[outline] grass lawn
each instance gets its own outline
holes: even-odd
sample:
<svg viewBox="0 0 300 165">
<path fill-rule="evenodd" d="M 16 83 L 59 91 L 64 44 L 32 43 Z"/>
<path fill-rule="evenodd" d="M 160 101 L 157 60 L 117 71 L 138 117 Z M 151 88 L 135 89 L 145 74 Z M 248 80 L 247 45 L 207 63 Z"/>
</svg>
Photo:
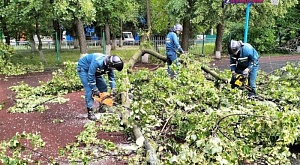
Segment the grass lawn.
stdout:
<svg viewBox="0 0 300 165">
<path fill-rule="evenodd" d="M 80 56 L 80 52 L 78 48 L 78 50 L 70 49 L 66 49 L 62 50 L 57 54 L 55 50 L 53 49 L 45 49 L 47 50 L 43 50 L 44 55 L 46 59 L 47 63 L 44 68 L 54 68 L 58 66 L 58 64 L 62 64 L 65 62 L 69 61 L 73 62 L 77 62 Z M 36 64 L 40 64 L 41 62 L 38 52 L 32 52 L 29 50 L 16 50 L 16 54 L 12 57 L 12 62 L 15 63 L 19 63 L 27 65 L 28 64 L 32 64 L 32 65 Z M 138 49 L 138 47 L 134 48 L 127 48 L 129 49 L 124 48 L 111 51 L 111 54 L 115 54 L 120 56 L 125 62 L 129 61 L 129 60 Z M 90 49 L 89 48 L 88 53 L 102 53 L 102 49 Z"/>
<path fill-rule="evenodd" d="M 44 67 L 45 69 L 50 68 L 57 68 L 61 64 L 68 61 L 77 62 L 79 58 L 80 54 L 80 49 L 63 49 L 57 54 L 54 49 L 44 49 L 43 52 L 47 62 Z M 30 64 L 31 65 L 40 65 L 41 61 L 38 52 L 32 52 L 27 49 L 22 50 L 16 50 L 16 54 L 12 56 L 11 62 L 18 63 L 26 65 Z M 204 56 L 209 57 L 209 56 L 214 57 L 213 53 L 214 51 L 214 43 L 208 43 L 204 45 L 204 49 L 202 44 L 190 45 L 188 52 L 200 57 Z M 118 47 L 116 50 L 111 50 L 111 54 L 115 54 L 120 56 L 124 62 L 128 62 L 135 53 L 139 48 L 138 46 L 125 46 L 121 48 Z M 102 53 L 103 51 L 101 47 L 95 48 L 88 48 L 88 53 Z M 150 55 L 149 60 L 150 63 L 157 63 L 161 61 L 156 59 Z M 165 46 L 160 46 L 159 49 L 160 54 L 165 55 Z M 279 56 L 284 54 L 272 54 L 260 54 L 260 56 Z M 222 56 L 227 56 L 226 54 L 222 54 Z"/>
<path fill-rule="evenodd" d="M 63 64 L 65 62 L 69 61 L 73 62 L 77 62 L 79 58 L 80 54 L 80 50 L 79 49 L 73 50 L 75 49 L 63 49 L 58 53 L 53 49 L 44 49 L 43 52 L 47 62 L 47 64 L 45 64 L 45 68 L 56 68 L 59 64 Z M 41 61 L 38 52 L 31 52 L 31 51 L 27 49 L 25 50 L 16 50 L 16 54 L 12 57 L 12 62 L 14 63 L 29 64 L 33 65 L 37 64 L 37 65 L 41 63 Z M 129 60 L 139 48 L 138 46 L 134 46 L 128 47 L 124 46 L 126 47 L 118 48 L 115 50 L 111 50 L 111 54 L 115 54 L 120 56 L 125 62 L 129 61 Z M 202 45 L 195 45 L 189 48 L 189 52 L 193 53 L 194 54 L 202 54 Z M 204 54 L 208 55 L 212 54 L 214 49 L 214 45 L 212 44 L 205 44 Z M 100 47 L 98 48 L 90 48 L 88 49 L 88 53 L 102 53 L 102 48 Z M 160 51 L 161 54 L 165 54 L 165 48 L 161 46 Z M 150 57 L 149 61 L 157 62 L 157 60 L 156 60 L 151 57 Z"/>
</svg>

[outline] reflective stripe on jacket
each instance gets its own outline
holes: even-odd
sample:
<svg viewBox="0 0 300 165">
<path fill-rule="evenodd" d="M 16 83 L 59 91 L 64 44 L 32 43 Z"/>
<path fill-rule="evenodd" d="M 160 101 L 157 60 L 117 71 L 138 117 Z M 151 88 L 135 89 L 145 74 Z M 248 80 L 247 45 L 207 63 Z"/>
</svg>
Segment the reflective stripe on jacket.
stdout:
<svg viewBox="0 0 300 165">
<path fill-rule="evenodd" d="M 257 52 L 251 45 L 247 43 L 243 43 L 243 44 L 240 51 L 239 52 L 239 56 L 237 55 L 231 54 L 230 57 L 230 67 L 231 71 L 239 70 L 243 70 L 247 68 L 251 71 L 254 65 L 258 65 L 259 63 L 258 58 L 259 60 L 259 56 Z"/>
</svg>

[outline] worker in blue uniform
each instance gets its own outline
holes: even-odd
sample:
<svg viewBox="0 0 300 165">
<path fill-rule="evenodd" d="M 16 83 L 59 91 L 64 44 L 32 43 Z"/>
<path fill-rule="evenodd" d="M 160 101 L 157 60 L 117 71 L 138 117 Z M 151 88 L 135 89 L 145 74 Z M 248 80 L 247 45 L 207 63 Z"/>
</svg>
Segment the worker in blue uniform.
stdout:
<svg viewBox="0 0 300 165">
<path fill-rule="evenodd" d="M 122 60 L 119 56 L 115 55 L 106 55 L 99 53 L 91 53 L 93 54 L 88 54 L 80 58 L 77 65 L 77 72 L 83 85 L 85 92 L 85 100 L 88 113 L 88 119 L 92 120 L 96 120 L 96 118 L 93 111 L 93 95 L 98 96 L 102 92 L 107 92 L 107 85 L 103 75 L 106 74 L 108 75 L 109 84 L 112 92 L 113 94 L 117 91 L 115 90 L 116 86 L 114 71 L 115 70 L 121 71 L 123 69 L 123 65 L 124 65 Z"/>
<path fill-rule="evenodd" d="M 244 43 L 241 41 L 231 40 L 229 47 L 230 61 L 230 68 L 233 76 L 236 74 L 240 74 L 245 75 L 248 79 L 249 84 L 248 84 L 252 89 L 251 93 L 250 91 L 248 96 L 255 96 L 256 94 L 256 80 L 257 74 L 259 67 L 259 55 L 257 51 L 253 48 L 253 46 L 248 43 Z"/>
<path fill-rule="evenodd" d="M 171 71 L 170 67 L 173 63 L 178 66 L 178 60 L 177 52 L 179 52 L 181 54 L 185 53 L 184 52 L 179 43 L 178 35 L 182 32 L 183 28 L 181 24 L 176 24 L 173 28 L 169 28 L 168 31 L 168 33 L 166 37 L 166 54 L 167 58 L 168 72 L 171 78 L 174 78 L 176 75 L 177 74 L 173 71 Z"/>
</svg>

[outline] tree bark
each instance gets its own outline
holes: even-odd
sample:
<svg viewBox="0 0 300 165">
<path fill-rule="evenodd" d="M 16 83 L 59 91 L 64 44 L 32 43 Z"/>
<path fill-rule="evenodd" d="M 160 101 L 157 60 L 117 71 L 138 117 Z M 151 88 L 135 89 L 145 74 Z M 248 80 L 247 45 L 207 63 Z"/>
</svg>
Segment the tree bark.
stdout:
<svg viewBox="0 0 300 165">
<path fill-rule="evenodd" d="M 77 33 L 78 35 L 76 25 L 75 23 L 73 27 L 72 30 L 73 28 L 72 33 L 73 33 L 74 39 L 73 45 L 74 49 L 78 49 L 79 47 L 79 39 Z"/>
<path fill-rule="evenodd" d="M 10 32 L 9 34 L 7 23 L 6 18 L 1 16 L 0 18 L 2 19 L 0 20 L 2 23 L 3 34 L 5 39 L 5 43 L 8 45 L 10 45 Z M 9 2 L 9 0 L 4 0 L 3 4 L 3 8 L 7 6 Z"/>
<path fill-rule="evenodd" d="M 61 49 L 61 40 L 62 36 L 61 38 L 60 26 L 59 21 L 56 19 L 55 19 L 51 22 L 53 23 L 53 27 L 54 31 L 56 34 L 54 34 L 52 35 L 55 40 L 55 48 L 56 49 L 60 49 L 59 50 Z M 57 38 L 58 37 L 56 41 L 56 35 L 57 33 Z M 58 43 L 59 44 L 56 44 L 56 43 L 58 40 Z M 57 47 L 57 45 L 59 46 L 58 47 L 58 48 Z"/>
<path fill-rule="evenodd" d="M 158 160 L 156 154 L 156 152 L 154 148 L 151 144 L 143 135 L 140 129 L 136 124 L 132 125 L 133 131 L 134 136 L 136 141 L 136 144 L 140 147 L 144 146 L 145 150 L 146 148 L 147 156 L 147 162 L 151 165 L 156 165 L 158 164 Z M 123 106 L 128 107 L 130 106 L 128 91 L 121 93 L 122 103 Z M 128 126 L 128 117 L 130 116 L 130 112 L 129 112 L 126 111 L 121 114 L 122 122 L 124 126 Z M 127 77 L 123 82 L 128 83 L 130 83 Z"/>
<path fill-rule="evenodd" d="M 112 39 L 111 50 L 116 50 L 116 36 L 114 35 L 113 34 Z"/>
<path fill-rule="evenodd" d="M 39 25 L 37 17 L 35 20 L 36 21 L 35 23 L 36 33 L 38 40 L 38 50 L 40 58 L 43 64 L 46 64 L 47 62 L 43 53 L 42 48 L 42 41 L 41 39 Z"/>
<path fill-rule="evenodd" d="M 215 48 L 215 57 L 217 58 L 222 58 L 220 57 L 222 56 L 218 57 L 219 56 L 218 53 L 220 53 L 221 55 L 222 50 L 222 39 L 224 31 L 224 17 L 225 11 L 224 7 L 224 3 L 222 0 L 222 9 L 223 15 L 222 13 L 221 21 L 217 26 L 217 32 L 215 44 L 216 45 Z"/>
<path fill-rule="evenodd" d="M 188 49 L 189 40 L 190 30 L 190 25 L 191 27 L 190 23 L 190 19 L 186 17 L 185 17 L 183 21 L 183 32 L 181 45 L 184 51 L 187 51 Z"/>
<path fill-rule="evenodd" d="M 87 49 L 87 45 L 85 37 L 85 33 L 82 21 L 78 18 L 76 18 L 76 25 L 77 33 L 79 41 L 80 51 L 80 56 L 84 54 L 87 54 L 88 53 Z"/>
<path fill-rule="evenodd" d="M 158 53 L 154 50 L 148 49 L 141 49 L 137 51 L 131 58 L 128 63 L 129 67 L 129 71 L 131 71 L 133 68 L 135 64 L 138 60 L 143 54 L 147 53 L 154 56 L 159 59 L 163 61 L 164 63 L 165 61 L 166 63 L 167 59 L 165 55 L 162 55 Z"/>
<path fill-rule="evenodd" d="M 219 76 L 216 72 L 212 71 L 209 67 L 205 66 L 201 66 L 201 69 L 207 73 L 208 73 L 217 79 L 222 81 L 224 83 L 228 83 L 228 80 Z"/>
<path fill-rule="evenodd" d="M 124 21 L 120 20 L 120 32 L 121 30 L 120 34 L 119 45 L 119 47 L 123 47 L 123 22 Z"/>
<path fill-rule="evenodd" d="M 151 24 L 151 19 L 150 4 L 150 0 L 146 0 L 146 4 L 147 16 L 147 23 L 148 29 L 147 36 L 147 40 L 150 40 L 152 27 Z"/>
<path fill-rule="evenodd" d="M 157 154 L 156 156 L 156 151 L 152 145 L 150 144 L 149 140 L 145 139 L 144 145 L 147 152 L 147 156 L 148 158 L 147 162 L 151 165 L 157 165 L 158 163 Z"/>
<path fill-rule="evenodd" d="M 30 45 L 31 49 L 31 52 L 35 52 L 36 51 L 36 47 L 34 39 L 34 35 L 30 35 L 29 40 Z"/>
<path fill-rule="evenodd" d="M 191 25 L 190 20 L 191 22 L 191 17 L 192 17 L 190 13 L 193 13 L 194 13 L 193 9 L 194 11 L 196 1 L 194 0 L 188 0 L 188 6 L 189 6 L 187 10 L 187 14 L 188 12 L 189 14 L 186 15 L 183 19 L 183 33 L 181 45 L 184 51 L 188 51 L 189 41 L 189 39 L 191 31 Z"/>
<path fill-rule="evenodd" d="M 110 26 L 108 20 L 107 20 L 105 24 L 105 28 L 106 42 L 106 54 L 109 55 L 110 55 L 111 47 L 110 41 L 111 43 L 110 34 Z"/>
</svg>

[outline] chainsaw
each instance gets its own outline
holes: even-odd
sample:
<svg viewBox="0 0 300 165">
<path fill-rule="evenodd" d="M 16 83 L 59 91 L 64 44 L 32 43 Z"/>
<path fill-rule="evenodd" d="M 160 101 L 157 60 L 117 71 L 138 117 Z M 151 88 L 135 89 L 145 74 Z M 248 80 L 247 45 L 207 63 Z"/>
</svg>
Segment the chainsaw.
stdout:
<svg viewBox="0 0 300 165">
<path fill-rule="evenodd" d="M 248 81 L 248 77 L 242 74 L 236 74 L 234 75 L 233 76 L 233 77 L 230 83 L 232 84 L 232 87 L 237 87 L 241 89 L 245 89 L 249 91 L 250 92 L 254 92 L 253 88 L 249 86 Z"/>
<path fill-rule="evenodd" d="M 114 105 L 113 104 L 114 102 L 111 94 L 107 92 L 103 92 L 98 95 L 100 96 L 93 96 L 93 99 L 98 102 L 99 102 L 100 106 L 101 106 L 105 105 L 110 107 Z"/>
<path fill-rule="evenodd" d="M 241 74 L 236 74 L 235 76 L 234 74 L 233 81 L 233 85 L 240 87 L 247 86 L 248 84 L 248 77 L 245 76 Z"/>
</svg>

